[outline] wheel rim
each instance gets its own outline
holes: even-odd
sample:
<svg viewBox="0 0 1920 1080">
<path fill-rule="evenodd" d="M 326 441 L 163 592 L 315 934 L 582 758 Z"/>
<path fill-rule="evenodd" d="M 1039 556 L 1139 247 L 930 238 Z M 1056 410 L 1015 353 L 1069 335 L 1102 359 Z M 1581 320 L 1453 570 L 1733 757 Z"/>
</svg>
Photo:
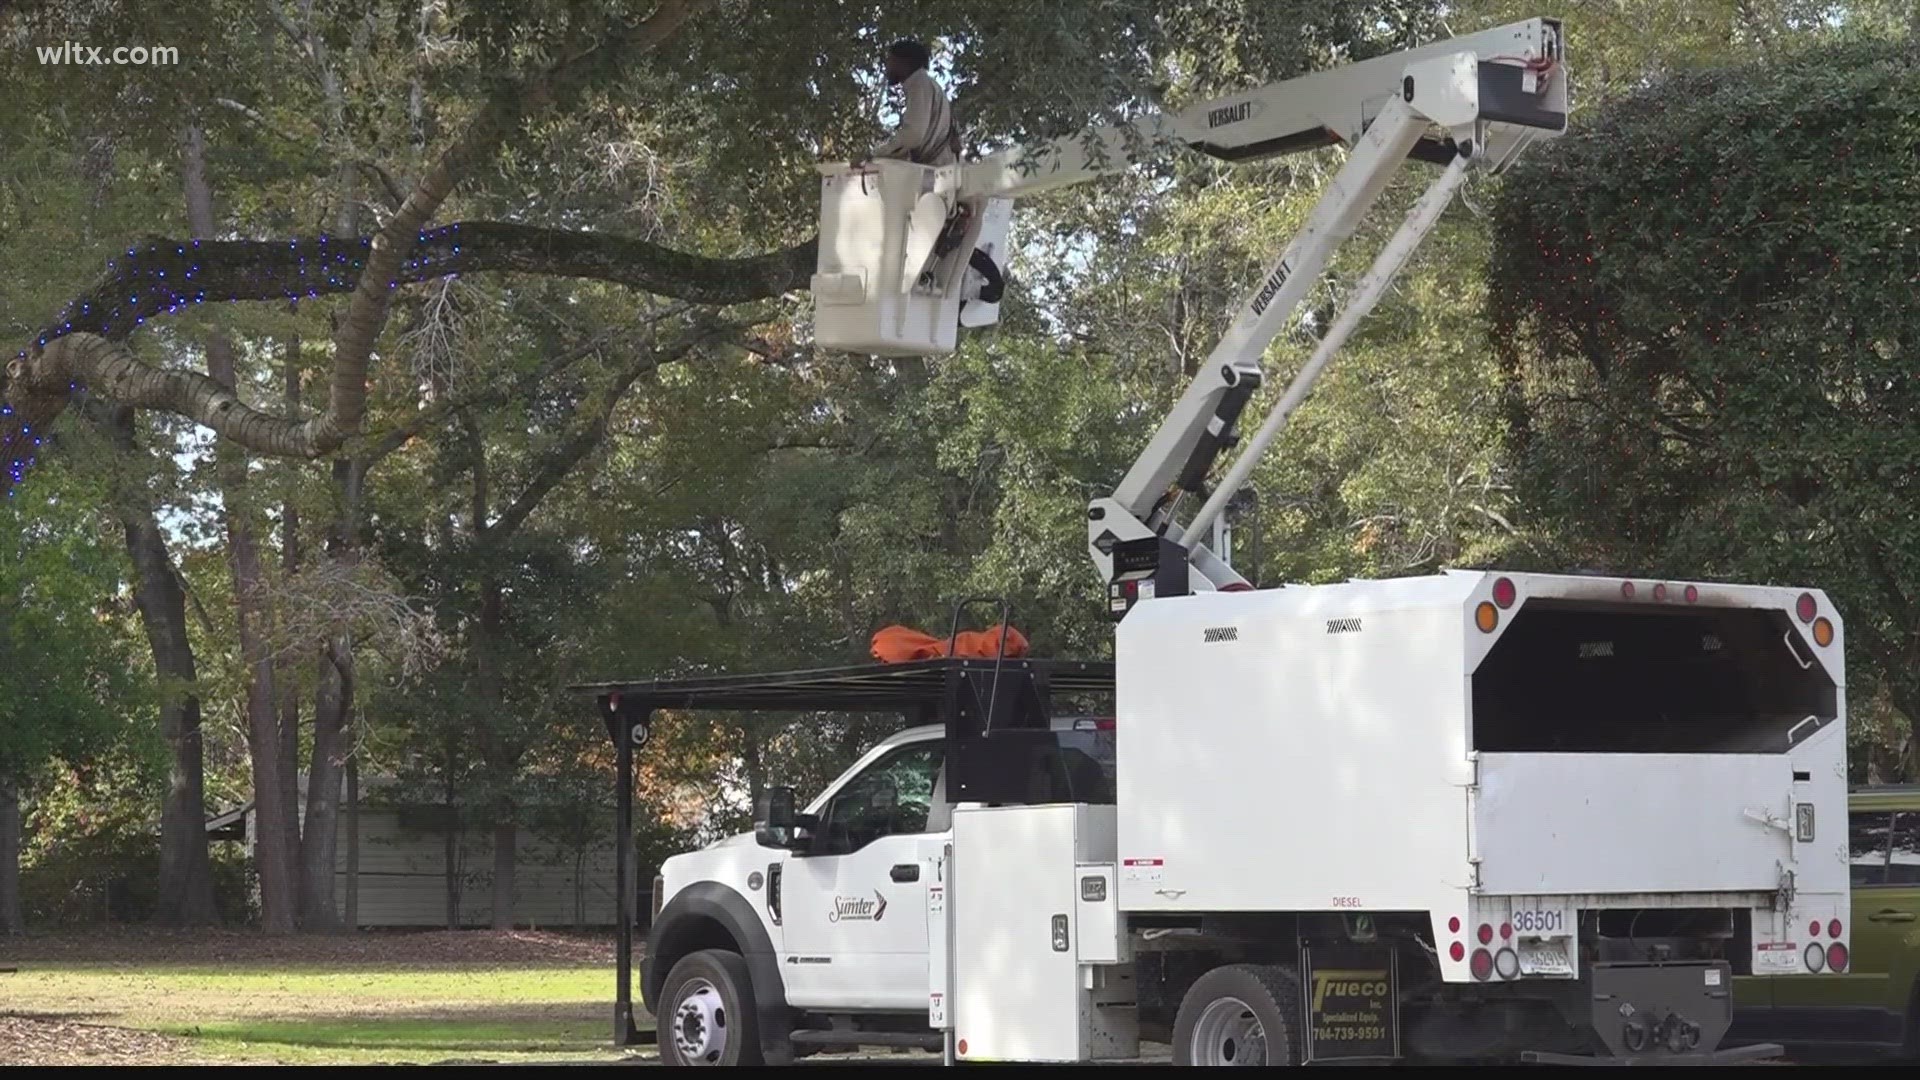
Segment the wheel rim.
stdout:
<svg viewBox="0 0 1920 1080">
<path fill-rule="evenodd" d="M 683 1060 L 692 1065 L 713 1065 L 721 1063 L 726 1053 L 729 1029 L 725 1005 L 716 987 L 706 979 L 696 978 L 685 984 L 674 1012 L 672 1035 L 675 1046 Z"/>
<path fill-rule="evenodd" d="M 1194 1027 L 1190 1042 L 1191 1058 L 1194 1065 L 1219 1066 L 1225 1065 L 1264 1066 L 1268 1064 L 1266 1037 L 1263 1026 L 1250 1008 L 1237 998 L 1227 997 L 1215 1000 L 1207 1006 Z"/>
</svg>

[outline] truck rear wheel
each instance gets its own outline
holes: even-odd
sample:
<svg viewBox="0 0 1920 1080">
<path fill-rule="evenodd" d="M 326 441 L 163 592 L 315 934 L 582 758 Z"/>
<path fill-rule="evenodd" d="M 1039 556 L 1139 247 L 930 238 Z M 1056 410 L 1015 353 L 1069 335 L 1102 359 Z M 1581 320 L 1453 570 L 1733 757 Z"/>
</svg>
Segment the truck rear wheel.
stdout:
<svg viewBox="0 0 1920 1080">
<path fill-rule="evenodd" d="M 748 1066 L 764 1064 L 749 970 L 743 958 L 734 952 L 710 949 L 691 953 L 674 964 L 664 984 L 662 998 L 667 1008 L 657 1018 L 661 1064 L 672 1066 Z"/>
<path fill-rule="evenodd" d="M 1238 964 L 1213 969 L 1194 982 L 1183 998 L 1175 1020 L 1173 1039 L 1173 1064 L 1181 1066 L 1221 1065 L 1290 1066 L 1299 1064 L 1298 1039 L 1299 993 L 1296 977 L 1285 967 Z"/>
</svg>

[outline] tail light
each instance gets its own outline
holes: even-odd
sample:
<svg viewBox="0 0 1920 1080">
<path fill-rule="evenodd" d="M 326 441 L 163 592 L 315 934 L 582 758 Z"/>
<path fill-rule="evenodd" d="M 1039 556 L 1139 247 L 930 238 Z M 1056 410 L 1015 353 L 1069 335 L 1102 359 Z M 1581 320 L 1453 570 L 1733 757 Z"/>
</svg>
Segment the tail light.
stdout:
<svg viewBox="0 0 1920 1080">
<path fill-rule="evenodd" d="M 1831 622 L 1823 616 L 1814 621 L 1812 631 L 1815 642 L 1822 647 L 1826 647 L 1832 643 L 1834 636 L 1834 631 Z"/>
<path fill-rule="evenodd" d="M 1634 583 L 1630 581 L 1622 582 L 1621 589 L 1622 597 L 1627 600 L 1631 600 L 1635 598 L 1636 589 Z"/>
<path fill-rule="evenodd" d="M 1502 609 L 1511 608 L 1517 597 L 1517 588 L 1511 579 L 1501 578 L 1494 583 L 1492 594 L 1494 602 Z"/>
<path fill-rule="evenodd" d="M 1825 953 L 1821 945 L 1817 943 L 1809 943 L 1804 952 L 1804 962 L 1808 970 L 1814 973 L 1818 973 L 1822 971 L 1825 965 Z"/>
<path fill-rule="evenodd" d="M 1697 602 L 1699 598 L 1699 591 L 1697 587 L 1690 584 L 1685 587 L 1684 592 L 1684 598 L 1687 603 L 1691 604 Z"/>
<path fill-rule="evenodd" d="M 1841 973 L 1847 970 L 1849 958 L 1849 953 L 1845 944 L 1840 942 L 1833 942 L 1827 946 L 1826 953 L 1827 965 L 1834 973 Z"/>
<path fill-rule="evenodd" d="M 1803 623 L 1811 623 L 1817 614 L 1817 604 L 1812 594 L 1802 594 L 1798 599 L 1796 605 L 1796 613 Z"/>
<path fill-rule="evenodd" d="M 1667 598 L 1667 586 L 1663 583 L 1656 583 L 1653 588 L 1652 594 L 1655 601 L 1664 602 Z"/>
<path fill-rule="evenodd" d="M 1494 935 L 1493 928 L 1490 924 L 1482 924 L 1478 929 L 1477 937 L 1479 941 L 1483 946 L 1491 943 Z"/>
<path fill-rule="evenodd" d="M 1477 949 L 1472 955 L 1470 966 L 1472 977 L 1478 981 L 1486 981 L 1491 977 L 1493 969 L 1493 959 L 1491 953 L 1485 949 Z"/>
<path fill-rule="evenodd" d="M 1458 962 L 1464 958 L 1465 954 L 1465 947 L 1461 942 L 1456 941 L 1451 944 L 1449 951 L 1449 955 L 1453 961 Z"/>
<path fill-rule="evenodd" d="M 1485 633 L 1490 633 L 1497 627 L 1499 618 L 1497 609 L 1492 602 L 1481 602 L 1476 609 L 1475 621 L 1478 629 Z"/>
<path fill-rule="evenodd" d="M 1828 936 L 1837 939 L 1841 937 L 1844 929 L 1842 922 L 1836 918 L 1828 922 Z"/>
<path fill-rule="evenodd" d="M 1811 937 L 1820 937 L 1822 924 L 1816 919 L 1810 923 L 1808 932 Z"/>
<path fill-rule="evenodd" d="M 1460 918 L 1456 916 L 1449 919 L 1448 927 L 1450 933 L 1459 933 L 1462 923 Z"/>
</svg>

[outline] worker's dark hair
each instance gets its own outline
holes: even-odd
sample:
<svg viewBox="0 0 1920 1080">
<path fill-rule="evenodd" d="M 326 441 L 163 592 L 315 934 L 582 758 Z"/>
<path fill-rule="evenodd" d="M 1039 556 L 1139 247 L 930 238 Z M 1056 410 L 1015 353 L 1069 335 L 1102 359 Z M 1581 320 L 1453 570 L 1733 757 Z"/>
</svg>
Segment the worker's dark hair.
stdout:
<svg viewBox="0 0 1920 1080">
<path fill-rule="evenodd" d="M 926 45 L 910 39 L 901 39 L 890 44 L 887 49 L 888 56 L 896 56 L 913 63 L 919 68 L 925 68 L 930 65 L 931 53 Z"/>
</svg>

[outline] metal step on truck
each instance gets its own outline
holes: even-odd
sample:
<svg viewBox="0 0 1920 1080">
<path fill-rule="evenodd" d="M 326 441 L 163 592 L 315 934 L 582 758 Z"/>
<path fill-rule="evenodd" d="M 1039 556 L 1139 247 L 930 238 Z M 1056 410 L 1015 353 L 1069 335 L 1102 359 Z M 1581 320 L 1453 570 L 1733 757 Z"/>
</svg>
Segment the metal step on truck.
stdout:
<svg viewBox="0 0 1920 1080">
<path fill-rule="evenodd" d="M 917 722 L 870 751 L 802 809 L 779 787 L 764 794 L 755 831 L 665 861 L 640 979 L 666 1064 L 763 1064 L 831 1048 L 908 1046 L 942 1051 L 949 1062 L 1123 1062 L 1160 1042 L 1181 1065 L 1377 1062 L 1708 1063 L 1768 1058 L 1777 1046 L 1725 1047 L 1736 975 L 1844 973 L 1850 937 L 1842 621 L 1819 591 L 1573 576 L 1453 572 L 1422 578 L 1191 596 L 1140 604 L 1118 628 L 1115 663 L 953 661 L 596 687 L 617 738 L 661 709 L 894 710 Z M 1084 717 L 1111 687 L 1112 723 Z"/>
</svg>

